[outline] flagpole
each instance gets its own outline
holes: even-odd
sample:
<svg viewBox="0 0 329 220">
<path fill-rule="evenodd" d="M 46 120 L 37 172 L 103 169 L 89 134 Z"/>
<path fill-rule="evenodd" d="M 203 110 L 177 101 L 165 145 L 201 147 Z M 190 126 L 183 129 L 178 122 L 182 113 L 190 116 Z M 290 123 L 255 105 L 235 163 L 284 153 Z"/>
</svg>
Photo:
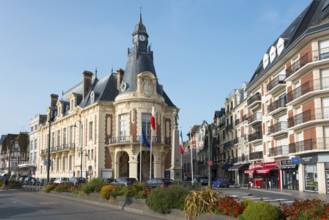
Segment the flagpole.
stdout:
<svg viewBox="0 0 329 220">
<path fill-rule="evenodd" d="M 139 174 L 140 184 L 142 181 L 142 139 L 140 136 L 140 176 Z M 142 127 L 141 129 L 141 137 L 142 135 Z"/>
<path fill-rule="evenodd" d="M 193 149 L 192 146 L 193 146 L 192 142 L 193 144 L 192 140 L 192 136 L 191 135 L 192 129 L 190 129 L 190 143 L 191 157 L 191 178 L 192 186 L 194 181 L 193 170 Z"/>
<path fill-rule="evenodd" d="M 153 130 L 151 125 L 151 135 L 150 150 L 150 175 L 149 177 L 151 180 L 152 176 L 152 132 L 153 134 L 152 130 Z"/>
</svg>

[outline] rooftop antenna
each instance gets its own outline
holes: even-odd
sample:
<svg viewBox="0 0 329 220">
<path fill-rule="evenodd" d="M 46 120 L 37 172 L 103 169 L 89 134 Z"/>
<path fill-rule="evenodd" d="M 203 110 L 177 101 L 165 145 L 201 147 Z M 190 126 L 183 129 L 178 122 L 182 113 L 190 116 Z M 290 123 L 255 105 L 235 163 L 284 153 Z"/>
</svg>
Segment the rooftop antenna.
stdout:
<svg viewBox="0 0 329 220">
<path fill-rule="evenodd" d="M 142 23 L 142 7 L 140 7 L 140 23 Z"/>
<path fill-rule="evenodd" d="M 95 78 L 97 78 L 97 66 L 95 69 Z"/>
</svg>

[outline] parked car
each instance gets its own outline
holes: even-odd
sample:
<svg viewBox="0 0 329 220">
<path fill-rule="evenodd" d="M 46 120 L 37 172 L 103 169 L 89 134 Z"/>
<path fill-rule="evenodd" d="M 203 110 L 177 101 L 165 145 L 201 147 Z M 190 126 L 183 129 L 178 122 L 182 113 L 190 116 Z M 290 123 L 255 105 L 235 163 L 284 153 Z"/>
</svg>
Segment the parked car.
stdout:
<svg viewBox="0 0 329 220">
<path fill-rule="evenodd" d="M 116 179 L 112 178 L 104 178 L 104 183 L 110 184 L 111 183 Z"/>
<path fill-rule="evenodd" d="M 156 187 L 166 187 L 172 184 L 174 182 L 169 179 L 165 178 L 151 178 L 153 179 L 148 179 L 150 180 L 145 181 L 145 185 L 155 188 Z"/>
<path fill-rule="evenodd" d="M 223 178 L 217 178 L 213 183 L 213 187 L 227 187 L 228 189 L 229 185 L 229 181 L 230 183 L 229 179 Z"/>
<path fill-rule="evenodd" d="M 203 185 L 208 185 L 208 177 L 207 176 L 195 175 L 194 177 L 193 175 L 194 182 L 200 182 L 202 186 Z"/>
<path fill-rule="evenodd" d="M 58 177 L 60 178 L 56 178 L 53 182 L 53 184 L 58 185 L 66 183 L 70 183 L 70 179 L 66 177 Z"/>
<path fill-rule="evenodd" d="M 87 182 L 85 178 L 81 177 L 72 177 L 69 179 L 70 183 L 72 183 L 74 185 L 78 185 L 84 183 L 86 183 Z"/>
<path fill-rule="evenodd" d="M 137 179 L 135 178 L 123 177 L 119 177 L 121 178 L 118 178 L 111 182 L 111 184 L 116 185 L 133 185 L 136 181 L 137 183 Z"/>
</svg>

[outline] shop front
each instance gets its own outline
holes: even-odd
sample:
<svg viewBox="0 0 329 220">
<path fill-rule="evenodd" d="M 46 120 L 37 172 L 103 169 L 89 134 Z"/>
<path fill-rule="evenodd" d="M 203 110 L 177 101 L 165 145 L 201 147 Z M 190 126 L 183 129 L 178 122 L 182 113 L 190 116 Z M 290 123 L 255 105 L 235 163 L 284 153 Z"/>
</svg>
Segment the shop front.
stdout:
<svg viewBox="0 0 329 220">
<path fill-rule="evenodd" d="M 295 190 L 299 190 L 299 186 L 298 179 L 299 179 L 298 174 L 298 168 L 299 158 L 293 158 L 289 160 L 281 160 L 281 164 L 280 167 L 282 174 L 282 188 L 285 189 Z"/>
<path fill-rule="evenodd" d="M 233 166 L 228 169 L 228 171 L 234 174 L 235 178 L 235 185 L 238 186 L 247 186 L 248 182 L 248 175 L 243 172 L 248 169 L 250 164 L 251 163 L 234 163 Z"/>
<path fill-rule="evenodd" d="M 318 155 L 310 155 L 306 156 L 302 156 L 300 159 L 300 163 L 304 165 L 304 190 L 307 191 L 317 192 L 318 190 L 318 171 L 317 169 Z"/>
<path fill-rule="evenodd" d="M 249 176 L 252 181 L 254 187 L 259 188 L 280 188 L 280 181 L 279 168 L 279 164 L 278 160 L 273 162 L 267 162 L 257 163 L 253 164 L 252 168 L 243 172 L 246 174 L 249 174 Z"/>
</svg>

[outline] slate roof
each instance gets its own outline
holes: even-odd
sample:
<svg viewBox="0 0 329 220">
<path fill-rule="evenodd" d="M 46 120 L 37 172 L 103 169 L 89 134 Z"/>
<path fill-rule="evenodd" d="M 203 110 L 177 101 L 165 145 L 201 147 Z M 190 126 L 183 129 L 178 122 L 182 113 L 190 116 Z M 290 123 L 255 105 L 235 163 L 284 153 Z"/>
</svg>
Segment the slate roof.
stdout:
<svg viewBox="0 0 329 220">
<path fill-rule="evenodd" d="M 248 87 L 249 87 L 272 66 L 283 56 L 287 53 L 300 41 L 306 36 L 313 33 L 329 29 L 329 23 L 320 23 L 325 19 L 326 19 L 329 13 L 329 0 L 313 0 L 312 2 L 288 27 L 273 43 L 265 53 L 269 53 L 271 46 L 276 45 L 280 37 L 285 40 L 284 44 L 284 48 L 280 55 L 275 58 L 272 63 L 268 64 L 264 70 L 263 65 L 262 59 L 255 71 L 250 81 L 249 82 Z"/>
</svg>

